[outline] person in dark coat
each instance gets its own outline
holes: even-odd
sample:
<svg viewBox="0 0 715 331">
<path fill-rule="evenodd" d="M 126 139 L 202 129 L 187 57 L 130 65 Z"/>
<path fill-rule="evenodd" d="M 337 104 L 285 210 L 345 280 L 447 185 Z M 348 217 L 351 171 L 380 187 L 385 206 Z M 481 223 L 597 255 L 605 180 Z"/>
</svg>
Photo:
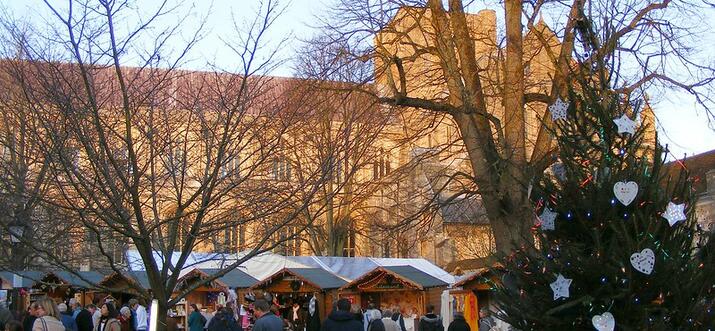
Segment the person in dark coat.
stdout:
<svg viewBox="0 0 715 331">
<path fill-rule="evenodd" d="M 315 293 L 310 300 L 308 306 L 306 327 L 306 331 L 320 331 L 321 327 L 321 323 L 319 310 L 319 303 Z"/>
<path fill-rule="evenodd" d="M 203 331 L 204 326 L 206 322 L 205 318 L 200 312 L 196 304 L 191 304 L 190 306 L 192 311 L 188 317 L 188 321 L 189 331 Z"/>
<path fill-rule="evenodd" d="M 210 321 L 208 328 L 209 331 L 239 331 L 240 329 L 237 322 L 233 316 L 233 314 L 229 308 L 225 307 L 220 309 Z"/>
<path fill-rule="evenodd" d="M 70 309 L 72 310 L 72 315 L 77 325 L 78 331 L 92 331 L 93 329 L 92 314 L 86 309 L 82 307 L 76 299 L 72 298 L 69 302 Z"/>
<path fill-rule="evenodd" d="M 368 322 L 367 331 L 386 331 L 385 325 L 382 319 L 382 314 L 380 310 L 376 309 L 370 309 L 365 312 L 368 314 Z"/>
<path fill-rule="evenodd" d="M 351 306 L 349 301 L 344 298 L 337 300 L 336 308 L 330 314 L 324 322 L 320 331 L 363 331 L 363 327 L 361 323 L 355 319 L 354 315 L 350 311 Z"/>
<path fill-rule="evenodd" d="M 254 304 L 254 314 L 257 318 L 255 322 L 252 331 L 282 331 L 284 327 L 284 323 L 283 319 L 271 311 L 271 306 L 266 300 L 262 299 L 257 299 Z"/>
<path fill-rule="evenodd" d="M 443 331 L 444 329 L 442 322 L 442 318 L 438 315 L 434 314 L 434 306 L 430 304 L 426 307 L 428 313 L 421 317 L 419 321 L 417 331 Z"/>
<path fill-rule="evenodd" d="M 471 331 L 469 324 L 466 321 L 462 312 L 456 312 L 454 318 L 454 320 L 449 324 L 448 329 L 447 331 Z"/>
<path fill-rule="evenodd" d="M 34 301 L 28 308 L 28 313 L 23 321 L 23 329 L 26 330 L 32 330 L 32 328 L 37 317 L 37 305 Z"/>
<path fill-rule="evenodd" d="M 68 311 L 68 307 L 65 303 L 61 303 L 57 306 L 60 314 L 60 320 L 65 327 L 66 331 L 78 331 L 78 327 L 75 320 L 74 320 L 72 316 L 72 312 Z"/>
</svg>

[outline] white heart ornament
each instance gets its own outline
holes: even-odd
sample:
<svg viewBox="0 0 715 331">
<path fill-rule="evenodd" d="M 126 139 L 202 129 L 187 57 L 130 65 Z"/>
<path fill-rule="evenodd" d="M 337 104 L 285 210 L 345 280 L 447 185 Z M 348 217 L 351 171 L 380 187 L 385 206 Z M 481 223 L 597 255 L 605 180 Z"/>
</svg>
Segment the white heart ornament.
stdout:
<svg viewBox="0 0 715 331">
<path fill-rule="evenodd" d="M 633 267 L 638 271 L 645 274 L 650 275 L 653 271 L 655 260 L 655 253 L 649 248 L 645 248 L 641 252 L 637 252 L 631 255 L 630 260 Z"/>
<path fill-rule="evenodd" d="M 592 323 L 596 330 L 601 331 L 613 331 L 615 328 L 615 320 L 613 316 L 610 312 L 605 312 L 600 315 L 595 315 L 592 319 Z"/>
<path fill-rule="evenodd" d="M 638 183 L 631 181 L 627 182 L 617 182 L 614 184 L 613 191 L 616 197 L 620 202 L 626 206 L 633 202 L 638 192 Z"/>
</svg>

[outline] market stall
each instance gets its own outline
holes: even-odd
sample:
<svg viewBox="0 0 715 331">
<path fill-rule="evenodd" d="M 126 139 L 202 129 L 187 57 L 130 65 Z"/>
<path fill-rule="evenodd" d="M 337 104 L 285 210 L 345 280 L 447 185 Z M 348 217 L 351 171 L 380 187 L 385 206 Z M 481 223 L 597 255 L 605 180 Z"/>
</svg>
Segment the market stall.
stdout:
<svg viewBox="0 0 715 331">
<path fill-rule="evenodd" d="M 196 268 L 188 272 L 178 279 L 176 293 L 180 292 L 194 285 L 201 285 L 185 296 L 183 300 L 173 307 L 170 312 L 170 317 L 176 319 L 176 324 L 179 329 L 188 327 L 187 322 L 187 315 L 190 311 L 189 304 L 196 304 L 205 313 L 210 314 L 216 311 L 218 306 L 226 306 L 230 304 L 230 308 L 237 310 L 239 307 L 233 304 L 242 304 L 241 300 L 250 287 L 258 282 L 258 280 L 244 272 L 238 269 L 234 269 L 222 276 L 212 281 L 207 281 L 207 279 L 219 272 L 222 269 L 200 269 Z"/>
<path fill-rule="evenodd" d="M 440 307 L 440 296 L 442 292 L 449 284 L 425 272 L 410 266 L 379 266 L 343 286 L 339 290 L 339 296 L 359 305 L 365 309 L 371 303 L 377 307 L 383 309 L 399 306 L 408 324 L 408 318 L 417 318 L 425 313 L 426 304 L 433 304 L 438 311 Z"/>
<path fill-rule="evenodd" d="M 452 288 L 448 292 L 449 296 L 446 298 L 448 302 L 442 304 L 447 306 L 445 312 L 445 323 L 450 322 L 454 312 L 462 312 L 467 322 L 472 330 L 478 329 L 479 313 L 480 308 L 489 308 L 490 290 L 495 282 L 499 282 L 498 278 L 491 272 L 489 268 L 484 268 L 474 272 L 463 276 L 453 284 Z"/>
<path fill-rule="evenodd" d="M 322 321 L 331 309 L 332 302 L 337 299 L 337 295 L 336 290 L 347 283 L 346 281 L 334 274 L 322 268 L 284 268 L 254 285 L 251 289 L 257 292 L 263 291 L 271 293 L 275 295 L 279 305 L 282 309 L 282 313 L 286 313 L 288 307 L 290 307 L 296 301 L 303 310 L 307 310 L 309 303 L 314 297 L 317 302 L 318 315 Z"/>
<path fill-rule="evenodd" d="M 104 277 L 98 284 L 102 289 L 91 292 L 91 296 L 85 304 L 93 302 L 99 303 L 107 301 L 113 301 L 117 307 L 127 303 L 130 298 L 139 297 L 139 293 L 135 288 L 150 289 L 148 278 L 146 272 L 140 271 L 127 271 L 120 273 L 115 272 Z"/>
</svg>

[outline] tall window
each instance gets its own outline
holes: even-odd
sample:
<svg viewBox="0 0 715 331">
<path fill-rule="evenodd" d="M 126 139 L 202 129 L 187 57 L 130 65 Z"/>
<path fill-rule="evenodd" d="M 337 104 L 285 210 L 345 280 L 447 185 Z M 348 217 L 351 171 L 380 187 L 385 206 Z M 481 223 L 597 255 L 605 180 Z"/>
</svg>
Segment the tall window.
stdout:
<svg viewBox="0 0 715 331">
<path fill-rule="evenodd" d="M 221 169 L 221 176 L 224 177 L 240 178 L 241 174 L 241 160 L 240 156 L 236 155 L 227 160 Z"/>
<path fill-rule="evenodd" d="M 346 240 L 345 246 L 343 249 L 343 256 L 346 257 L 355 257 L 356 251 L 356 245 L 355 241 L 356 237 L 355 235 L 355 231 L 351 229 L 348 233 Z"/>
<path fill-rule="evenodd" d="M 184 151 L 181 147 L 177 147 L 170 153 L 169 158 L 169 163 L 170 171 L 174 174 L 179 174 L 181 171 L 185 162 L 185 155 Z"/>
<path fill-rule="evenodd" d="M 292 168 L 291 164 L 288 159 L 282 156 L 273 160 L 272 167 L 272 178 L 276 180 L 287 181 L 291 180 L 291 174 Z"/>
<path fill-rule="evenodd" d="M 222 247 L 222 251 L 226 253 L 232 253 L 237 251 L 239 246 L 238 243 L 239 230 L 237 226 L 230 226 L 224 229 Z"/>
<path fill-rule="evenodd" d="M 391 173 L 391 164 L 389 154 L 385 153 L 381 148 L 379 155 L 377 159 L 373 164 L 373 179 L 379 179 Z"/>
</svg>

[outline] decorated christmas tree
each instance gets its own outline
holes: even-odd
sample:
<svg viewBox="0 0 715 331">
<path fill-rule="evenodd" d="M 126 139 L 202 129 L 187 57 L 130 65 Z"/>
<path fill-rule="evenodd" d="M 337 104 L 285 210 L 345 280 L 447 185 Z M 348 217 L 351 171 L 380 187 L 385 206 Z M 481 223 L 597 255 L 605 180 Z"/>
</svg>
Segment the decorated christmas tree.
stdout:
<svg viewBox="0 0 715 331">
<path fill-rule="evenodd" d="M 715 315 L 713 311 L 715 264 L 713 260 L 713 243 L 707 242 L 711 234 L 701 233 L 696 221 L 694 196 L 687 170 L 682 166 L 677 176 L 667 176 L 663 168 L 666 154 L 662 148 L 645 141 L 647 126 L 634 121 L 644 107 L 612 89 L 607 74 L 584 79 L 563 98 L 553 103 L 550 108 L 556 127 L 553 133 L 558 143 L 558 159 L 540 181 L 531 188 L 530 198 L 535 206 L 534 245 L 502 258 L 502 282 L 493 284 L 497 317 L 522 330 L 715 330 Z"/>
</svg>

